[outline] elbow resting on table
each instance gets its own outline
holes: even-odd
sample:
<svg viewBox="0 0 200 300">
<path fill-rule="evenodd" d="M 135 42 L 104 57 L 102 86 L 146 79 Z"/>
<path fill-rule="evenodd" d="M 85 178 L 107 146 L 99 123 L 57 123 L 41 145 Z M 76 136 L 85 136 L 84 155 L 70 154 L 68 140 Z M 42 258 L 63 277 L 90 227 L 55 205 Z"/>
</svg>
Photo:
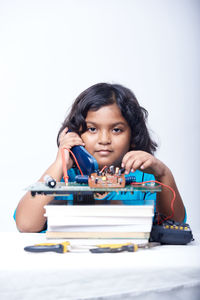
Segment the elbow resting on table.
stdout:
<svg viewBox="0 0 200 300">
<path fill-rule="evenodd" d="M 17 224 L 17 223 L 16 221 L 16 225 L 19 232 L 24 233 L 36 233 L 41 231 L 41 230 L 37 228 L 33 228 L 32 226 L 28 226 L 27 224 Z"/>
<path fill-rule="evenodd" d="M 42 225 L 38 226 L 38 224 L 34 225 L 26 220 L 22 219 L 20 219 L 16 214 L 16 225 L 19 232 L 24 233 L 37 233 L 42 231 L 44 226 L 45 225 Z"/>
</svg>

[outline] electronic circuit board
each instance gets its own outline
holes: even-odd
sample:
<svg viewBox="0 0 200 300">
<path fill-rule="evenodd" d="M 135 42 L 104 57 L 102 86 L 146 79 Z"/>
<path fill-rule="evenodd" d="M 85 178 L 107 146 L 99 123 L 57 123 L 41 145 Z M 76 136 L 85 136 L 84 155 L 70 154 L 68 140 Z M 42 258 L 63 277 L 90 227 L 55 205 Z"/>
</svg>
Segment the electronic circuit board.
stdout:
<svg viewBox="0 0 200 300">
<path fill-rule="evenodd" d="M 93 188 L 110 188 L 108 187 L 117 188 L 121 188 L 125 187 L 126 182 L 124 174 L 120 175 L 116 174 L 112 175 L 113 174 L 106 173 L 103 175 L 99 174 L 98 176 L 97 173 L 92 173 L 88 178 L 88 185 Z"/>
<path fill-rule="evenodd" d="M 160 192 L 162 187 L 158 184 L 153 182 L 137 185 L 137 182 L 133 185 L 129 185 L 122 187 L 117 187 L 115 188 L 107 186 L 108 187 L 91 187 L 86 184 L 79 184 L 75 182 L 70 183 L 70 181 L 67 186 L 65 183 L 61 182 L 57 182 L 55 186 L 55 187 L 52 188 L 47 186 L 44 182 L 37 182 L 27 187 L 26 191 L 27 190 L 30 191 L 33 196 L 37 194 L 40 194 L 57 196 L 62 195 L 60 196 L 71 194 L 89 193 L 104 192 L 110 192 L 114 191 L 119 192 L 129 192 L 133 193 L 134 191 L 149 192 L 153 193 L 156 192 Z"/>
</svg>

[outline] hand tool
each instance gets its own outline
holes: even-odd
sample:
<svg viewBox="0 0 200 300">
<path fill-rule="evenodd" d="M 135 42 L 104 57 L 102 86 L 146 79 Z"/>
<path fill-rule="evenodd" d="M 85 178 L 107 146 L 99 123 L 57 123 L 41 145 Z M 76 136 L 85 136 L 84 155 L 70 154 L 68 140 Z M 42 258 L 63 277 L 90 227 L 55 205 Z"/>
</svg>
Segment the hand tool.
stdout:
<svg viewBox="0 0 200 300">
<path fill-rule="evenodd" d="M 64 241 L 66 242 L 56 243 L 44 243 L 36 244 L 29 246 L 27 246 L 23 249 L 28 252 L 55 252 L 59 253 L 74 252 L 88 252 L 88 250 L 92 253 L 117 253 L 125 251 L 130 252 L 135 252 L 140 248 L 141 248 L 145 249 L 154 247 L 160 245 L 160 243 L 153 242 L 149 243 L 141 244 L 128 243 L 122 244 L 104 244 L 96 245 L 94 246 L 98 248 L 90 248 L 93 246 L 89 245 L 70 245 L 70 241 Z"/>
<path fill-rule="evenodd" d="M 69 251 L 68 245 L 69 247 L 70 243 L 67 241 L 60 243 L 45 243 L 37 244 L 25 247 L 24 250 L 28 252 L 50 252 L 65 253 Z"/>
<path fill-rule="evenodd" d="M 121 244 L 110 244 L 98 245 L 97 248 L 90 249 L 90 252 L 95 253 L 117 253 L 126 251 L 129 252 L 134 252 L 138 251 L 139 248 L 146 249 L 154 247 L 160 245 L 160 243 L 154 242 L 150 242 L 152 243 L 138 244 L 131 243 Z"/>
</svg>

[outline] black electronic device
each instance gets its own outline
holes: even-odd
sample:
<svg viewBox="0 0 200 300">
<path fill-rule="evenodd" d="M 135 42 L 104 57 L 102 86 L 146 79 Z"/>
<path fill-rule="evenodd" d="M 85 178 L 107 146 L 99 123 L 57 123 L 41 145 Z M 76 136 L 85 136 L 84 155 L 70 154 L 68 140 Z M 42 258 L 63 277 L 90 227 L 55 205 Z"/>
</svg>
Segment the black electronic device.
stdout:
<svg viewBox="0 0 200 300">
<path fill-rule="evenodd" d="M 165 217 L 163 216 L 162 215 L 161 220 L 156 213 L 155 215 L 149 240 L 151 242 L 159 242 L 160 244 L 175 245 L 184 245 L 194 240 L 192 232 L 189 225 L 185 223 L 180 223 L 175 221 L 171 219 L 165 220 Z"/>
</svg>

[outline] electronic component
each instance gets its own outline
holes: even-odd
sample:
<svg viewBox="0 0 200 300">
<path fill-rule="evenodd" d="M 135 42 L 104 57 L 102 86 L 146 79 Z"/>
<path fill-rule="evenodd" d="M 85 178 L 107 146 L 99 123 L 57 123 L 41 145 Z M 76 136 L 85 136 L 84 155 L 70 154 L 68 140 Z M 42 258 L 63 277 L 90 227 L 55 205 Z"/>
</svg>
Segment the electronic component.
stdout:
<svg viewBox="0 0 200 300">
<path fill-rule="evenodd" d="M 100 174 L 98 177 L 97 173 L 92 173 L 88 178 L 88 183 L 90 187 L 99 187 L 103 188 L 110 187 L 114 188 L 125 187 L 125 176 L 123 175 L 113 174 L 113 175 L 107 172 Z"/>
<path fill-rule="evenodd" d="M 79 184 L 75 182 L 71 182 L 67 185 L 63 182 L 57 182 L 56 186 L 53 188 L 48 187 L 44 182 L 37 182 L 27 187 L 26 191 L 27 190 L 30 191 L 33 197 L 37 194 L 51 195 L 56 196 L 62 196 L 70 194 L 75 194 L 79 195 L 83 193 L 84 194 L 90 192 L 96 193 L 97 192 L 110 192 L 114 191 L 125 192 L 131 192 L 131 193 L 135 191 L 148 192 L 154 193 L 155 192 L 159 192 L 161 191 L 161 187 L 160 185 L 156 183 L 153 185 L 146 184 L 142 185 L 127 185 L 124 187 L 112 188 L 114 187 L 91 187 L 86 184 Z"/>
<path fill-rule="evenodd" d="M 48 187 L 53 188 L 56 186 L 56 180 L 51 177 L 52 176 L 46 175 L 45 174 L 44 179 L 45 183 Z"/>
<path fill-rule="evenodd" d="M 76 183 L 81 184 L 88 184 L 88 180 L 89 176 L 87 175 L 76 175 L 75 179 Z"/>
<path fill-rule="evenodd" d="M 160 224 L 158 222 L 158 216 L 156 213 L 154 219 L 149 241 L 152 242 L 158 242 L 162 244 L 179 245 L 184 245 L 194 240 L 193 237 L 192 232 L 189 225 L 185 223 L 180 223 L 175 221 L 171 219 L 166 220 L 162 220 Z M 162 215 L 162 219 L 164 219 L 163 217 Z"/>
<path fill-rule="evenodd" d="M 36 194 L 53 195 L 55 196 L 72 194 L 81 198 L 83 194 L 87 194 L 90 199 L 92 194 L 98 192 L 111 192 L 114 190 L 118 192 L 129 192 L 133 193 L 134 191 L 149 192 L 153 193 L 161 191 L 161 187 L 159 183 L 154 182 L 138 184 L 135 181 L 135 176 L 126 176 L 121 173 L 124 173 L 124 169 L 115 168 L 115 170 L 113 166 L 109 168 L 107 166 L 101 170 L 91 174 L 90 176 L 86 175 L 77 175 L 75 178 L 76 182 L 70 182 L 66 185 L 65 183 L 61 182 L 57 182 L 54 188 L 48 184 L 41 182 L 37 182 L 28 187 L 27 190 L 31 191 L 32 196 L 35 196 Z M 88 199 L 89 203 L 92 201 Z M 133 186 L 132 183 L 136 183 Z"/>
<path fill-rule="evenodd" d="M 88 180 L 89 176 L 87 175 L 76 175 L 75 179 L 76 183 L 83 184 L 88 184 Z M 126 185 L 129 185 L 135 182 L 136 182 L 136 177 L 134 176 L 125 176 L 125 181 Z M 100 176 L 100 174 L 101 173 L 97 172 L 97 176 Z M 113 173 L 109 174 L 112 175 L 112 174 Z"/>
<path fill-rule="evenodd" d="M 81 183 L 87 184 L 91 187 L 108 188 L 106 187 L 117 188 L 125 187 L 126 184 L 130 184 L 136 181 L 136 180 L 135 176 L 130 176 L 126 178 L 124 174 L 125 168 L 119 169 L 119 167 L 114 168 L 114 166 L 109 166 L 111 167 L 106 167 L 101 170 L 96 170 L 98 171 L 91 174 L 89 175 L 91 176 L 83 175 L 76 175 L 75 179 L 77 183 Z"/>
</svg>

